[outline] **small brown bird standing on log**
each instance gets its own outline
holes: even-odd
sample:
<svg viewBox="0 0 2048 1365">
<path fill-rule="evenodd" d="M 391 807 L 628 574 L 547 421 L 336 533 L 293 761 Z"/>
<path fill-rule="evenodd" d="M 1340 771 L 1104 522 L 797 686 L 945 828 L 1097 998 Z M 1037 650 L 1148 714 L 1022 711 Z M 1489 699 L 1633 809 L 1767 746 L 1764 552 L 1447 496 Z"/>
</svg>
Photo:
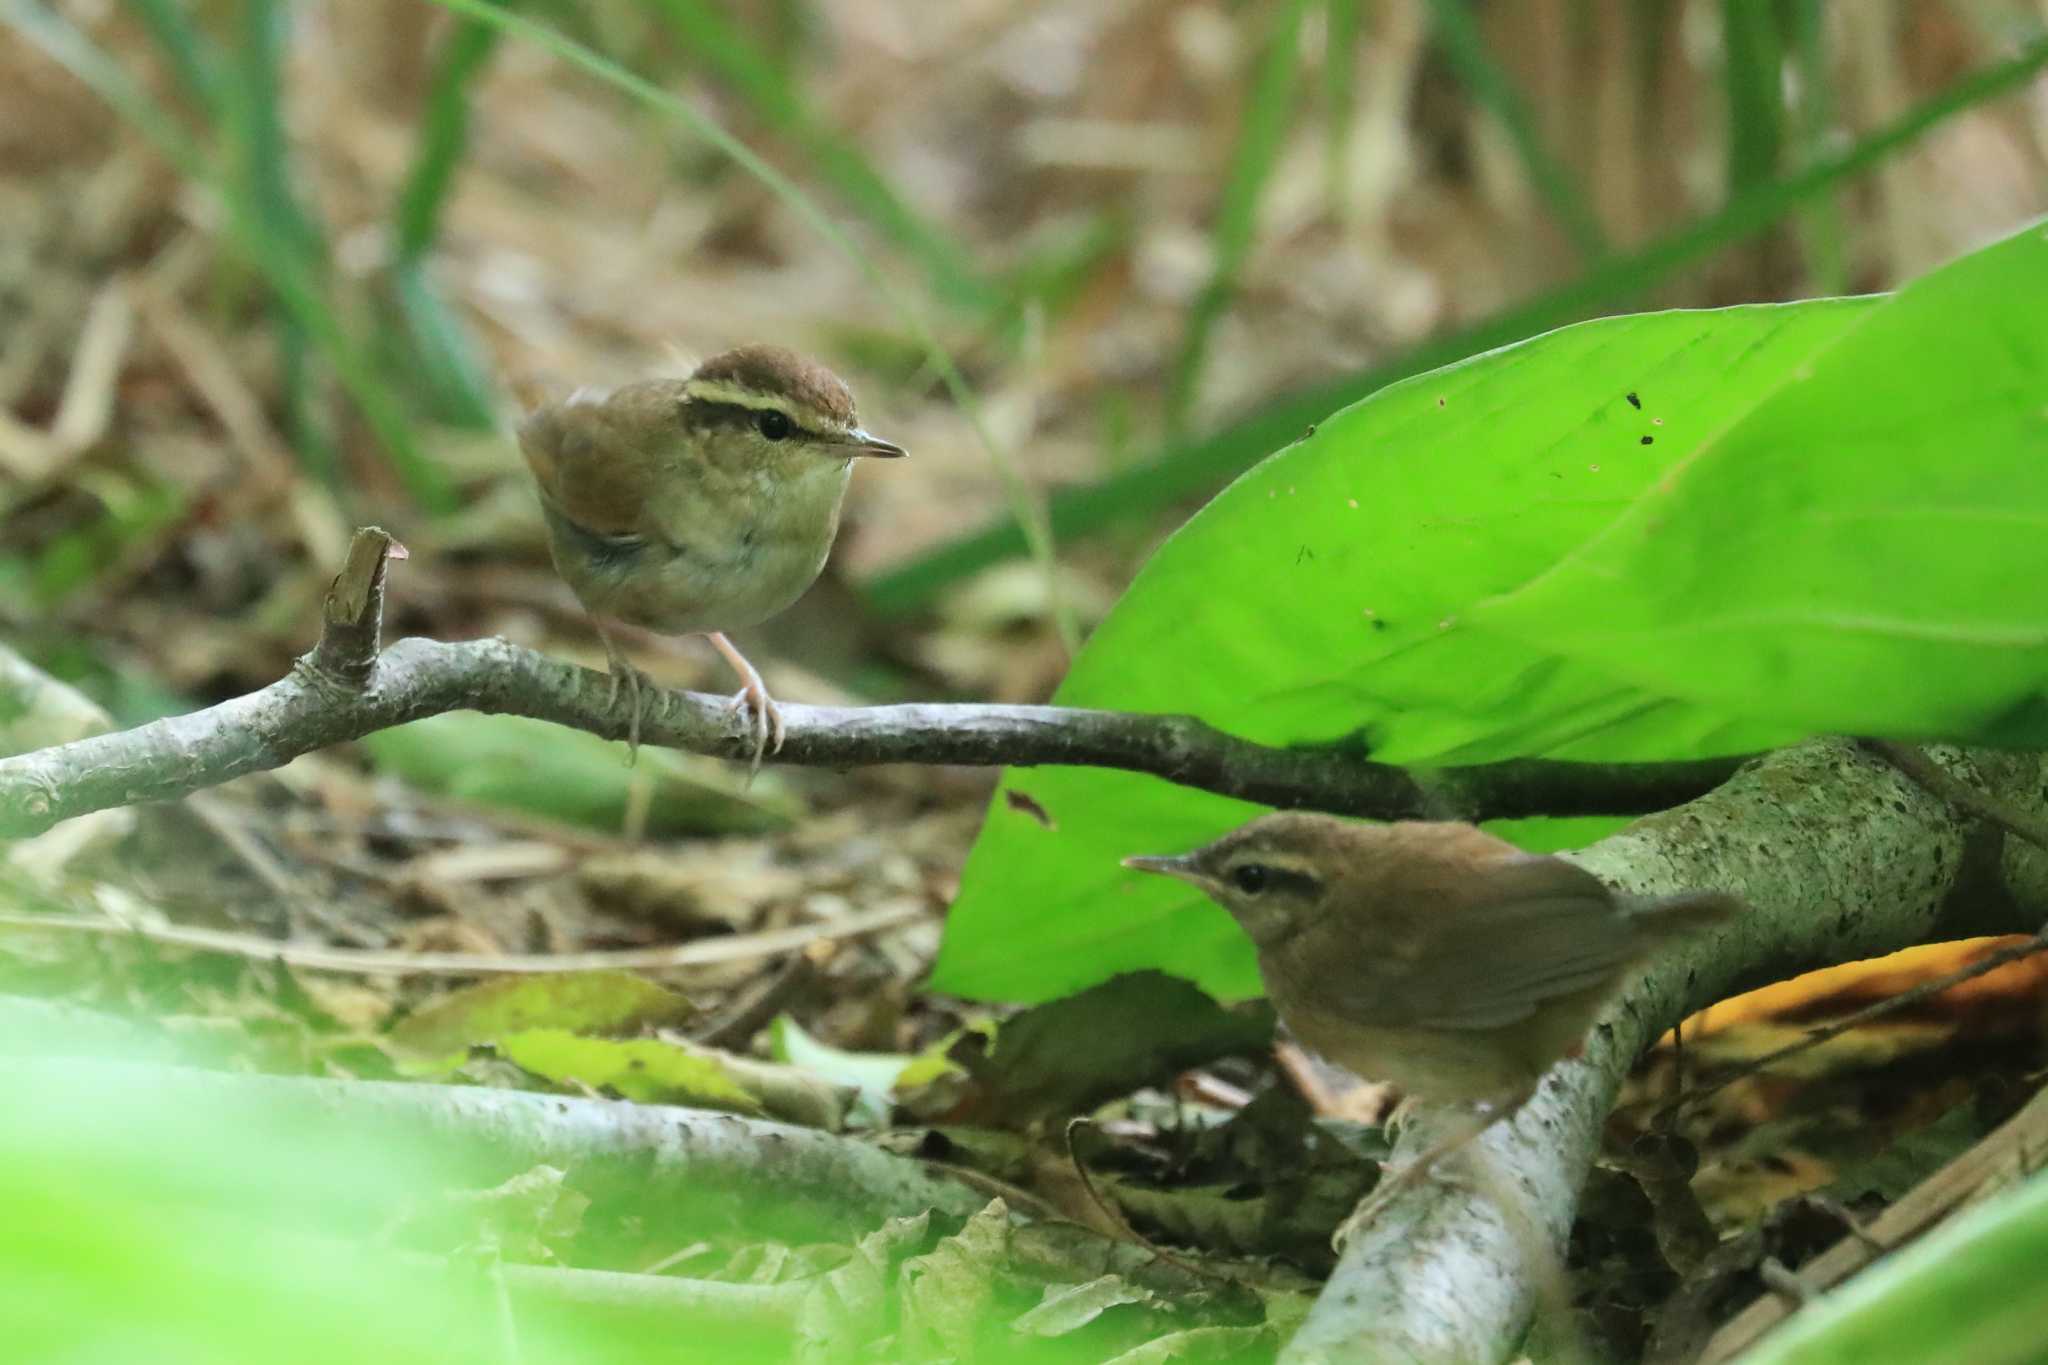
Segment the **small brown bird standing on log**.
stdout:
<svg viewBox="0 0 2048 1365">
<path fill-rule="evenodd" d="M 1530 854 L 1469 824 L 1425 822 L 1368 825 L 1323 814 L 1267 814 L 1184 856 L 1127 858 L 1123 865 L 1188 881 L 1229 911 L 1253 940 L 1268 997 L 1289 1029 L 1306 1045 L 1364 1078 L 1391 1081 L 1412 1096 L 1485 1108 L 1471 1125 L 1440 1142 L 1379 1188 L 1346 1229 L 1355 1229 L 1401 1187 L 1525 1101 L 1549 1066 L 1576 1053 L 1596 1014 L 1636 962 L 1667 940 L 1732 915 L 1740 903 L 1721 892 L 1699 892 L 1654 899 L 1618 896 L 1590 873 L 1560 858 Z"/>
<path fill-rule="evenodd" d="M 520 423 L 518 442 L 538 484 L 555 565 L 589 612 L 607 650 L 615 706 L 623 683 L 632 707 L 628 743 L 637 749 L 646 680 L 619 652 L 607 625 L 620 622 L 670 634 L 704 634 L 739 674 L 743 684 L 733 703 L 754 738 L 753 766 L 783 742 L 783 722 L 758 673 L 723 632 L 757 624 L 789 607 L 819 576 L 832 544 L 855 456 L 902 457 L 906 451 L 861 429 L 849 389 L 828 370 L 783 348 L 755 344 L 704 360 L 687 378 L 637 382 L 607 393 L 578 390 L 562 402 L 539 405 Z"/>
</svg>

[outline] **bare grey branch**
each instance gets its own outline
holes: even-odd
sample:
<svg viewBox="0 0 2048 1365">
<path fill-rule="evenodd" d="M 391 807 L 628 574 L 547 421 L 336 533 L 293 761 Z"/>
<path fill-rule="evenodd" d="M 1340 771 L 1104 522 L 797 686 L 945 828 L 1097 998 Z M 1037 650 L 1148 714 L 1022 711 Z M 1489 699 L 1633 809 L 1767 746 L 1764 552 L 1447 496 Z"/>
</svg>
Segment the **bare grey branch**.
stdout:
<svg viewBox="0 0 2048 1365">
<path fill-rule="evenodd" d="M 96 809 L 176 798 L 407 721 L 461 708 L 542 719 L 617 740 L 627 737 L 626 711 L 612 704 L 608 678 L 497 639 L 452 643 L 407 638 L 378 654 L 386 562 L 398 549 L 382 530 L 361 529 L 326 601 L 321 640 L 283 679 L 263 689 L 185 716 L 0 760 L 0 836 L 24 836 Z M 1149 773 L 1172 782 L 1260 803 L 1383 818 L 1494 818 L 1526 815 L 1631 814 L 1666 808 L 1710 790 L 1737 769 L 1739 759 L 1664 764 L 1597 765 L 1528 760 L 1415 772 L 1370 760 L 1360 743 L 1281 749 L 1230 736 L 1195 718 L 1048 706 L 921 704 L 851 708 L 784 704 L 787 739 L 777 758 L 784 763 L 839 768 L 906 762 L 978 766 L 1082 765 Z M 656 692 L 641 731 L 642 741 L 745 762 L 752 745 L 731 723 L 725 698 L 678 691 Z"/>
</svg>

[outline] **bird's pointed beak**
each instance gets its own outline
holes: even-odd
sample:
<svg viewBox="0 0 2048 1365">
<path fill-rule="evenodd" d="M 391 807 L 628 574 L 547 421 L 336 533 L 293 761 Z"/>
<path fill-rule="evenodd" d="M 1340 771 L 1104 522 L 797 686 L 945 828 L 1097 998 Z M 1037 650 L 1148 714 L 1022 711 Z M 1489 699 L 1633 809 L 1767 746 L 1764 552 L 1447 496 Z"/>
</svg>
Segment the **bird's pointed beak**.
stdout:
<svg viewBox="0 0 2048 1365">
<path fill-rule="evenodd" d="M 839 443 L 852 448 L 852 454 L 859 456 L 890 458 L 899 458 L 907 456 L 907 451 L 896 444 L 875 436 L 861 428 L 856 427 L 848 431 Z"/>
<path fill-rule="evenodd" d="M 1168 876 L 1198 886 L 1206 886 L 1209 880 L 1199 869 L 1193 854 L 1173 856 L 1135 856 L 1123 858 L 1121 865 L 1126 868 Z"/>
</svg>

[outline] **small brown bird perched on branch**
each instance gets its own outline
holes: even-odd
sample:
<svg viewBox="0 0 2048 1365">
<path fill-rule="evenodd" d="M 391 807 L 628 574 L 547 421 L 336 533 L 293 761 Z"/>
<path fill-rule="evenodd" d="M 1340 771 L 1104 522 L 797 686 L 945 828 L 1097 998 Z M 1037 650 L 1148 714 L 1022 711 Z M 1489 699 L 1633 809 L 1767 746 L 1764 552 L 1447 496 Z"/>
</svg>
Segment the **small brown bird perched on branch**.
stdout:
<svg viewBox="0 0 2048 1365">
<path fill-rule="evenodd" d="M 623 684 L 630 698 L 629 744 L 637 748 L 643 715 L 645 677 L 623 658 L 607 626 L 615 621 L 670 634 L 704 634 L 739 674 L 743 686 L 732 702 L 754 738 L 753 766 L 784 741 L 781 716 L 757 672 L 723 633 L 767 620 L 792 604 L 818 578 L 833 542 L 853 459 L 858 456 L 901 457 L 906 451 L 861 429 L 849 389 L 828 370 L 783 348 L 755 344 L 704 360 L 687 378 L 637 382 L 606 393 L 579 389 L 562 402 L 537 405 L 518 427 L 519 444 L 539 486 L 554 562 L 592 618 L 607 650 L 615 706 Z"/>
<path fill-rule="evenodd" d="M 1124 866 L 1189 881 L 1230 912 L 1253 940 L 1269 999 L 1295 1036 L 1330 1060 L 1368 1079 L 1391 1081 L 1413 1096 L 1484 1108 L 1484 1113 L 1382 1184 L 1346 1229 L 1362 1225 L 1393 1193 L 1525 1101 L 1549 1066 L 1576 1053 L 1596 1014 L 1636 963 L 1671 938 L 1730 916 L 1740 903 L 1721 892 L 1699 892 L 1654 899 L 1618 896 L 1592 874 L 1560 858 L 1530 854 L 1469 824 L 1424 822 L 1369 825 L 1314 813 L 1265 815 L 1184 856 L 1127 858 Z"/>
</svg>

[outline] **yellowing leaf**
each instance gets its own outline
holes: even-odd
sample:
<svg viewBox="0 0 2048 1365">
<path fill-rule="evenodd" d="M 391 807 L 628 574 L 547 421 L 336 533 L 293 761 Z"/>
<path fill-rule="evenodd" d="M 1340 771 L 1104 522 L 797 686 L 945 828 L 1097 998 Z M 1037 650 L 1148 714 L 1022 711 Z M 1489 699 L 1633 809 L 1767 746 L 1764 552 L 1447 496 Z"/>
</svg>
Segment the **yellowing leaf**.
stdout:
<svg viewBox="0 0 2048 1365">
<path fill-rule="evenodd" d="M 731 1079 L 715 1059 L 657 1039 L 611 1040 L 580 1037 L 562 1029 L 532 1029 L 502 1038 L 497 1045 L 502 1054 L 527 1070 L 559 1083 L 577 1082 L 595 1088 L 607 1088 L 628 1099 L 649 1103 L 674 1103 L 752 1114 L 761 1113 L 761 1103 Z"/>
<path fill-rule="evenodd" d="M 421 1009 L 392 1029 L 392 1041 L 407 1052 L 439 1064 L 458 1060 L 473 1045 L 497 1042 L 508 1035 L 544 1026 L 581 1034 L 632 1034 L 685 1021 L 694 1010 L 683 996 L 628 972 L 591 971 L 499 978 L 450 993 Z"/>
</svg>

